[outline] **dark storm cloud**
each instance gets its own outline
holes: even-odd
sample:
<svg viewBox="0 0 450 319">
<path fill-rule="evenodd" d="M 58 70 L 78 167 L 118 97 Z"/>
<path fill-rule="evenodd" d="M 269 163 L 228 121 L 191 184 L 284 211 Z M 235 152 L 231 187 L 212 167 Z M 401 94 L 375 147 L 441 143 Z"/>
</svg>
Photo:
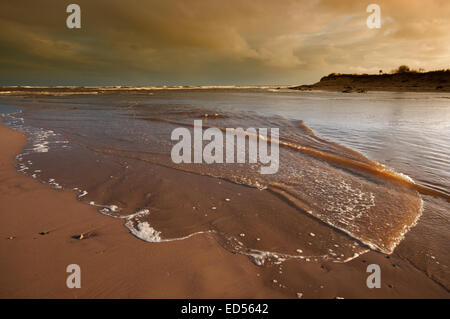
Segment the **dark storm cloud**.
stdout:
<svg viewBox="0 0 450 319">
<path fill-rule="evenodd" d="M 381 6 L 383 23 L 381 29 L 367 29 L 365 22 L 368 15 L 365 11 L 367 4 L 363 1 L 234 1 L 199 0 L 181 1 L 116 1 L 73 1 L 82 7 L 82 26 L 80 30 L 68 29 L 65 24 L 67 2 L 58 0 L 30 1 L 17 0 L 0 2 L 0 84 L 128 84 L 132 85 L 179 84 L 279 84 L 311 82 L 330 72 L 376 72 L 380 69 L 390 70 L 401 64 L 428 69 L 446 67 L 450 64 L 449 29 L 450 2 L 446 1 L 373 1 Z"/>
</svg>

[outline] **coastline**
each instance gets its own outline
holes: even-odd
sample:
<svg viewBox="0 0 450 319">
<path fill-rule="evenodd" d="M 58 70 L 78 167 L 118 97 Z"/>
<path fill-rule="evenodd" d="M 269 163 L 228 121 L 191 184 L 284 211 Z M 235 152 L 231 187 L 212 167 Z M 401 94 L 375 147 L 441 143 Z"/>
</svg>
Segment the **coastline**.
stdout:
<svg viewBox="0 0 450 319">
<path fill-rule="evenodd" d="M 398 73 L 366 74 L 346 74 L 332 73 L 327 76 L 322 77 L 319 82 L 309 85 L 303 85 L 291 87 L 292 90 L 312 90 L 335 91 L 345 93 L 365 93 L 371 91 L 402 92 L 425 92 L 446 93 L 450 92 L 450 70 L 441 70 L 439 71 L 432 71 L 423 73 L 412 71 Z"/>
<path fill-rule="evenodd" d="M 14 166 L 14 156 L 20 152 L 26 142 L 25 135 L 0 124 L 0 230 L 0 298 L 296 298 L 299 292 L 305 298 L 449 298 L 448 292 L 395 253 L 390 256 L 375 252 L 369 252 L 347 263 L 336 263 L 330 262 L 312 263 L 289 260 L 283 263 L 283 273 L 276 267 L 257 267 L 245 255 L 233 254 L 223 249 L 211 234 L 203 234 L 183 240 L 164 243 L 146 243 L 132 236 L 121 220 L 102 215 L 94 208 L 77 201 L 72 192 L 55 190 L 17 172 Z M 370 289 L 366 288 L 367 264 L 378 263 L 383 271 L 381 289 Z M 66 267 L 70 264 L 81 265 L 81 289 L 67 289 L 66 284 Z M 72 237 L 82 233 L 92 235 L 82 240 Z M 278 283 L 289 283 L 289 289 L 281 287 Z"/>
<path fill-rule="evenodd" d="M 313 84 L 311 85 L 302 85 L 288 88 L 291 90 L 296 91 L 320 91 L 329 92 L 352 93 L 357 93 L 362 94 L 370 92 L 381 92 L 404 93 L 449 93 L 450 89 L 441 90 L 437 90 L 432 88 L 419 88 L 397 87 L 384 87 L 382 86 L 378 87 L 358 85 L 317 85 Z"/>
</svg>

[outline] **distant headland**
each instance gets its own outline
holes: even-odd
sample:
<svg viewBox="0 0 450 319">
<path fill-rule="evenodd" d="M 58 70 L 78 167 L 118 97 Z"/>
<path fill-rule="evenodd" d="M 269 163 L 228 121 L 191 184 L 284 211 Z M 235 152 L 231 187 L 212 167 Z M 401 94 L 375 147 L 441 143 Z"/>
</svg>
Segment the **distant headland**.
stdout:
<svg viewBox="0 0 450 319">
<path fill-rule="evenodd" d="M 302 90 L 319 90 L 340 91 L 346 93 L 356 92 L 360 93 L 364 93 L 368 91 L 397 91 L 420 92 L 450 92 L 450 69 L 425 72 L 421 70 L 412 70 L 407 66 L 403 65 L 389 73 L 384 73 L 380 70 L 379 74 L 346 74 L 332 73 L 327 76 L 321 78 L 319 82 L 311 85 L 303 85 L 292 87 L 289 89 Z"/>
</svg>

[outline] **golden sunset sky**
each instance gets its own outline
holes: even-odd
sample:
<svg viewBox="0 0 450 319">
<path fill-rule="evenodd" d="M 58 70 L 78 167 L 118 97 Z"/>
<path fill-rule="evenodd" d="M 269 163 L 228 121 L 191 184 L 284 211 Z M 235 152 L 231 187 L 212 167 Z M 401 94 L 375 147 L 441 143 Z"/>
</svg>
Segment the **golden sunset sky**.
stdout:
<svg viewBox="0 0 450 319">
<path fill-rule="evenodd" d="M 70 0 L 1 0 L 0 5 L 0 85 L 187 85 L 306 84 L 315 82 L 331 72 L 352 73 L 377 73 L 381 69 L 387 72 L 404 63 L 413 68 L 430 70 L 450 67 L 450 0 L 392 0 L 388 1 L 318 0 L 300 1 L 268 0 L 187 0 L 183 1 L 161 0 Z M 66 24 L 66 8 L 71 2 L 81 6 L 81 29 L 67 29 Z M 381 8 L 382 25 L 380 29 L 368 29 L 366 6 L 376 2 Z"/>
</svg>

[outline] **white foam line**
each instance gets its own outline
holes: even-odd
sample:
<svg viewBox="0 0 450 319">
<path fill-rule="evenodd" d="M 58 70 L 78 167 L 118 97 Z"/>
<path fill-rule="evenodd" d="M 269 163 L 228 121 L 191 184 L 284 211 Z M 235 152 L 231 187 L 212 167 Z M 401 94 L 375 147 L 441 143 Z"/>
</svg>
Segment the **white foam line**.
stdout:
<svg viewBox="0 0 450 319">
<path fill-rule="evenodd" d="M 114 205 L 101 205 L 91 201 L 89 205 L 103 208 L 99 210 L 99 212 L 108 216 L 126 220 L 124 224 L 129 230 L 131 234 L 137 238 L 146 242 L 156 243 L 178 241 L 188 239 L 197 235 L 209 233 L 218 233 L 214 230 L 202 231 L 192 233 L 183 237 L 171 238 L 164 238 L 161 236 L 161 232 L 152 227 L 148 221 L 141 222 L 137 218 L 149 215 L 150 211 L 147 209 L 143 209 L 129 215 L 121 216 L 116 213 L 121 209 Z M 279 264 L 289 259 L 300 259 L 308 262 L 312 260 L 317 261 L 318 259 L 325 260 L 331 260 L 338 263 L 344 263 L 354 259 L 371 250 L 367 249 L 359 253 L 354 253 L 354 255 L 344 260 L 338 260 L 326 254 L 324 255 L 294 255 L 283 253 L 246 248 L 243 243 L 233 237 L 230 237 L 237 242 L 237 246 L 234 247 L 235 252 L 245 255 L 251 258 L 257 266 L 263 266 L 267 259 L 272 258 L 276 260 L 274 263 Z"/>
<path fill-rule="evenodd" d="M 167 242 L 183 240 L 187 239 L 196 235 L 215 232 L 211 230 L 207 231 L 201 231 L 190 234 L 186 236 L 175 238 L 161 238 L 161 232 L 151 227 L 147 221 L 143 222 L 137 221 L 133 221 L 133 219 L 139 217 L 147 215 L 151 212 L 147 209 L 144 209 L 133 214 L 126 216 L 119 217 L 126 219 L 125 225 L 135 237 L 136 237 L 147 242 Z"/>
<path fill-rule="evenodd" d="M 81 198 L 87 195 L 89 193 L 87 191 L 83 191 L 81 192 L 80 190 L 81 194 L 77 197 L 80 198 Z"/>
<path fill-rule="evenodd" d="M 186 236 L 175 238 L 161 238 L 161 232 L 151 227 L 148 221 L 142 222 L 134 219 L 144 216 L 149 215 L 150 211 L 147 209 L 140 210 L 132 214 L 124 216 L 121 216 L 117 214 L 111 214 L 120 211 L 120 208 L 114 205 L 101 205 L 91 201 L 89 205 L 103 208 L 98 211 L 105 215 L 115 218 L 124 219 L 126 220 L 125 225 L 129 230 L 131 234 L 140 239 L 147 242 L 168 242 L 182 240 L 187 239 L 196 235 L 207 233 L 216 232 L 212 230 L 206 231 L 201 231 L 190 234 Z"/>
<path fill-rule="evenodd" d="M 121 209 L 114 205 L 99 205 L 92 201 L 89 203 L 91 206 L 102 207 L 99 211 L 101 213 L 114 218 L 124 219 L 126 220 L 124 225 L 128 228 L 131 234 L 137 238 L 146 242 L 156 243 L 178 241 L 188 239 L 197 235 L 211 233 L 218 233 L 214 230 L 202 231 L 195 232 L 182 237 L 172 238 L 164 238 L 161 236 L 161 232 L 152 227 L 148 221 L 140 222 L 137 218 L 149 215 L 150 211 L 147 209 L 143 209 L 129 215 L 121 216 L 117 214 L 110 214 L 119 212 Z M 354 259 L 361 255 L 371 250 L 367 249 L 359 253 L 354 253 L 354 255 L 342 261 L 331 257 L 327 254 L 323 255 L 294 255 L 269 251 L 264 251 L 245 247 L 243 243 L 233 237 L 232 238 L 239 244 L 234 247 L 236 252 L 250 257 L 257 266 L 262 266 L 268 258 L 272 258 L 276 260 L 274 263 L 279 264 L 289 259 L 301 259 L 307 261 L 315 260 L 319 259 L 324 260 L 328 260 L 332 259 L 333 262 L 344 263 Z"/>
<path fill-rule="evenodd" d="M 237 251 L 241 254 L 246 255 L 252 259 L 258 266 L 262 266 L 268 258 L 272 258 L 276 260 L 274 263 L 279 264 L 289 259 L 299 259 L 307 261 L 320 259 L 323 260 L 328 260 L 332 259 L 333 262 L 340 263 L 345 263 L 358 257 L 363 254 L 371 251 L 368 249 L 360 253 L 354 253 L 354 255 L 344 260 L 337 260 L 332 258 L 328 255 L 294 255 L 282 253 L 252 249 L 248 249 L 247 251 Z"/>
<path fill-rule="evenodd" d="M 187 239 L 196 235 L 213 232 L 215 231 L 201 231 L 193 233 L 183 237 L 165 239 L 160 236 L 161 232 L 156 230 L 147 222 L 138 222 L 135 227 L 132 220 L 127 220 L 125 225 L 135 237 L 136 237 L 147 242 L 169 242 L 183 240 Z"/>
<path fill-rule="evenodd" d="M 121 218 L 118 216 L 110 215 L 109 212 L 116 213 L 120 211 L 120 209 L 118 206 L 114 205 L 104 205 L 96 204 L 96 203 L 92 201 L 88 203 L 90 204 L 89 205 L 103 208 L 100 210 L 99 211 L 104 214 L 113 217 L 117 217 Z M 85 190 L 82 195 L 85 196 L 87 193 Z M 79 197 L 80 199 L 80 196 Z"/>
</svg>

